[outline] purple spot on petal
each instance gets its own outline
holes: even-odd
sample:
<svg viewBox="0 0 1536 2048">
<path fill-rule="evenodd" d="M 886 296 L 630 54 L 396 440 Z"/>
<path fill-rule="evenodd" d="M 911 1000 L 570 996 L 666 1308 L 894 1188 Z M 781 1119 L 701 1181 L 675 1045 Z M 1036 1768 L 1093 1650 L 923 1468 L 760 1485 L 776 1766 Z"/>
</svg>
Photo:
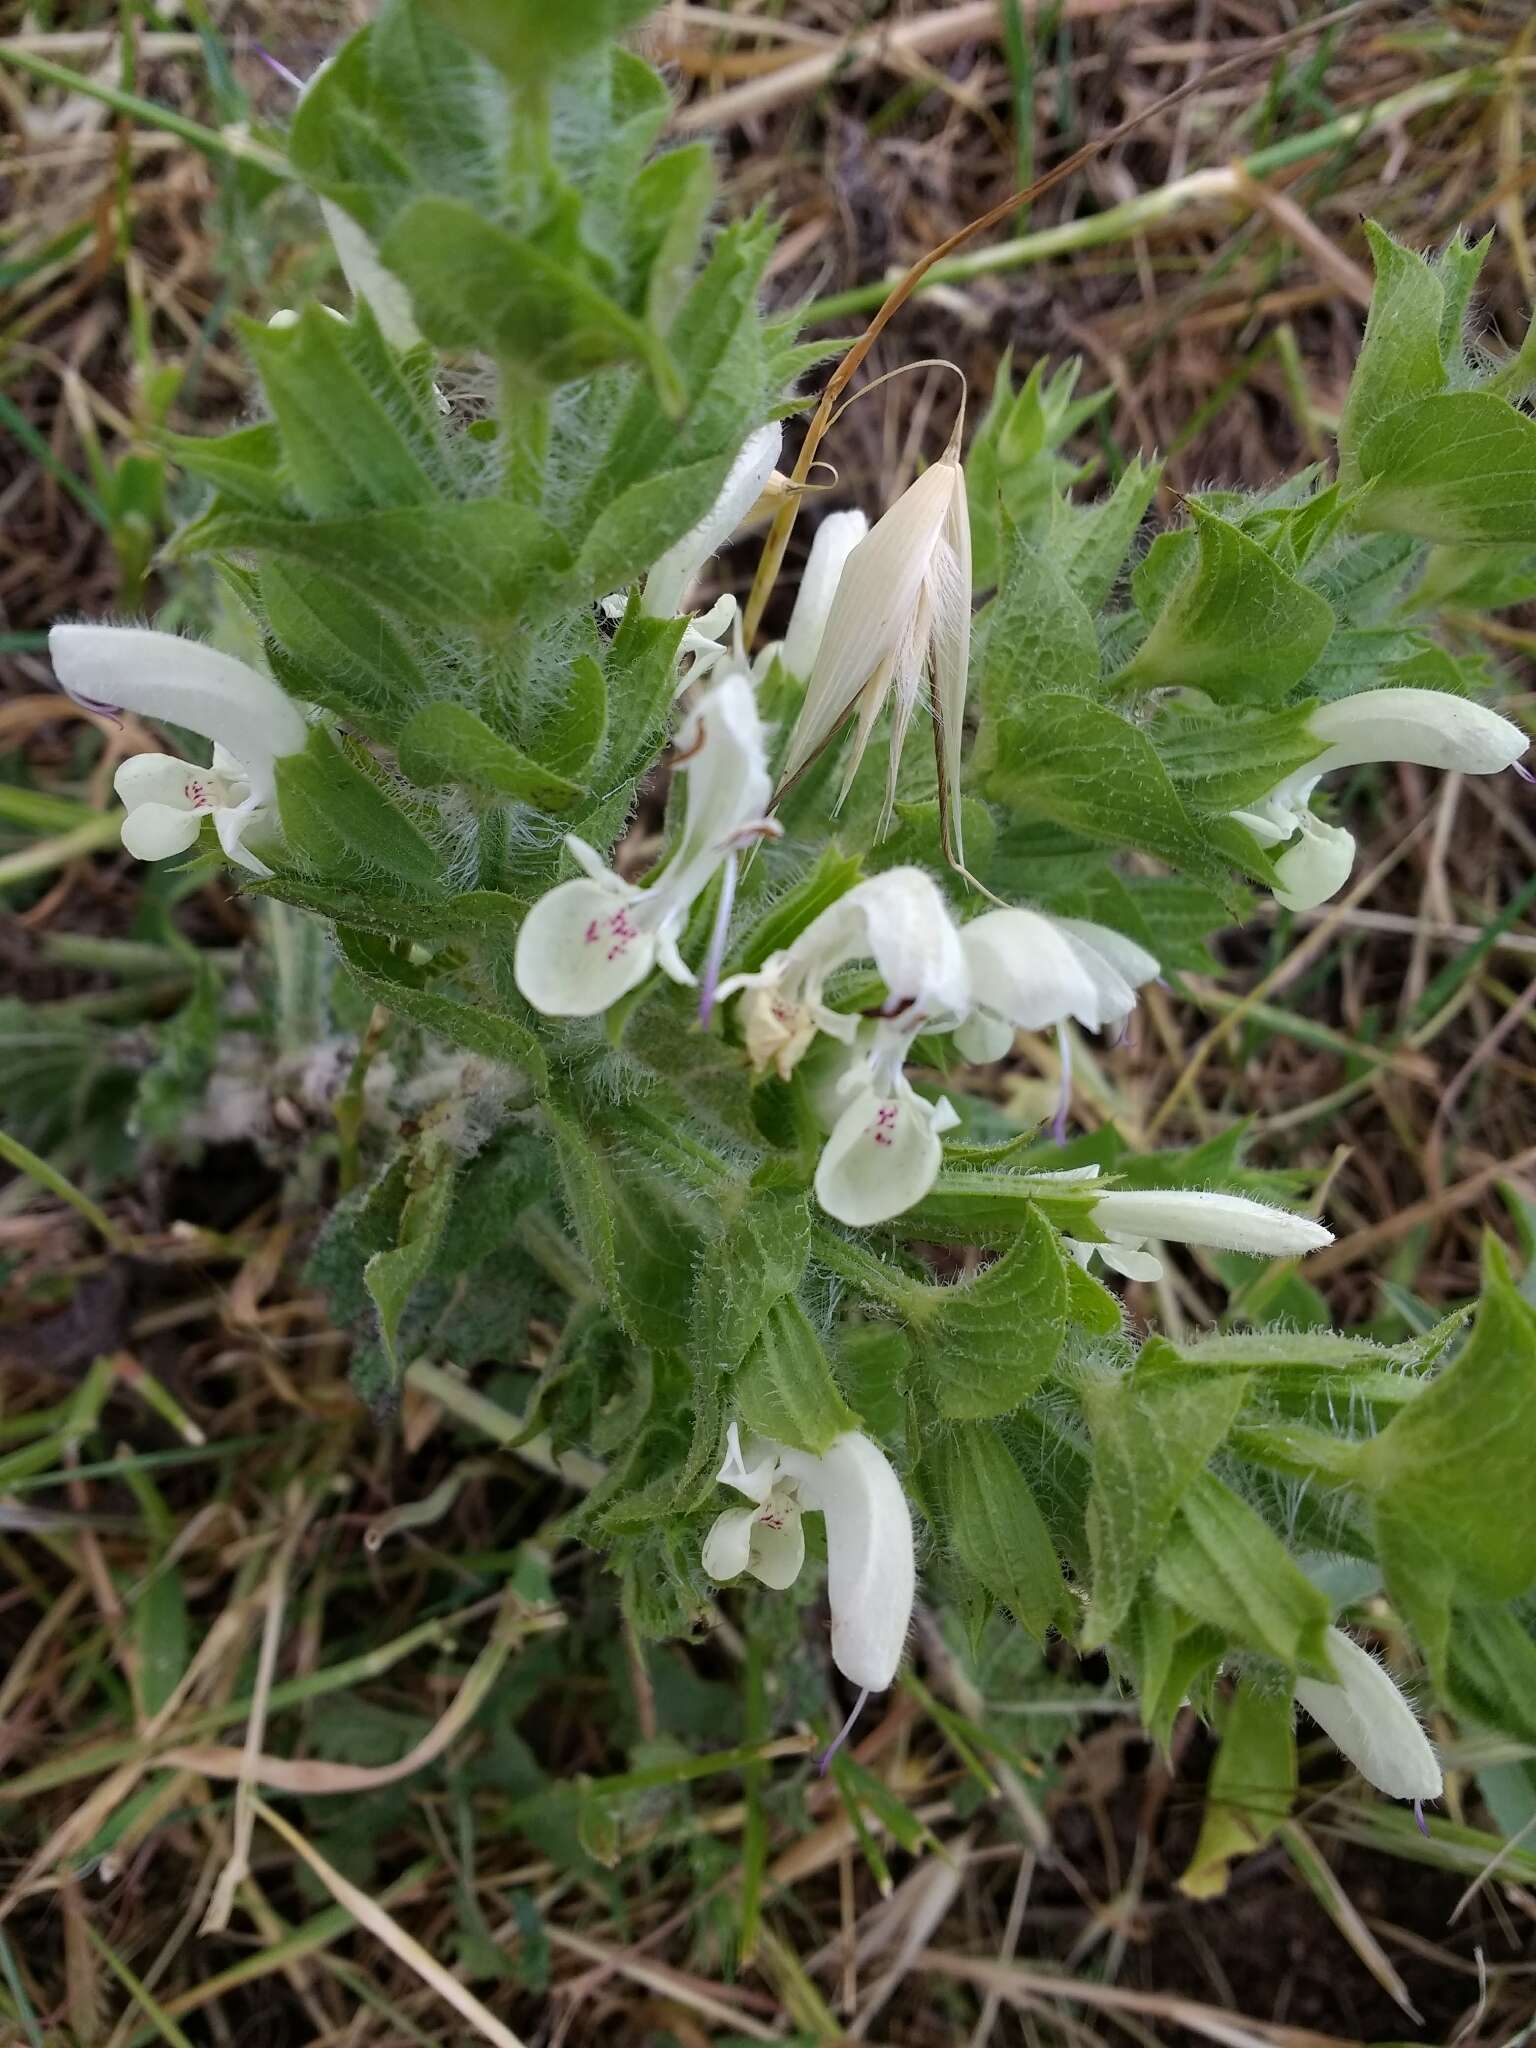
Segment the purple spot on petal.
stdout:
<svg viewBox="0 0 1536 2048">
<path fill-rule="evenodd" d="M 864 1688 L 859 1694 L 854 1705 L 838 1733 L 818 1759 L 818 1775 L 825 1776 L 833 1760 L 848 1738 L 870 1695 L 869 1688 Z"/>
</svg>

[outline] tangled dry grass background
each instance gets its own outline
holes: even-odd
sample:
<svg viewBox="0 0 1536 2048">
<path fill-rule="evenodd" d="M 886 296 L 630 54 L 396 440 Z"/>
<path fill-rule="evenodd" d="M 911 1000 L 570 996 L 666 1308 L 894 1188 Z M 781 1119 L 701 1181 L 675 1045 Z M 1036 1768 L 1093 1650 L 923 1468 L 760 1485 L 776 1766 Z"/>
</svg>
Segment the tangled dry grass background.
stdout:
<svg viewBox="0 0 1536 2048">
<path fill-rule="evenodd" d="M 486 2035 L 422 1976 L 422 1954 L 444 1961 L 516 2037 L 535 2042 L 962 2041 L 1520 2042 L 1536 2013 L 1536 1864 L 1518 1844 L 1489 1877 L 1499 1824 L 1469 1791 L 1462 1838 L 1424 1843 L 1321 1771 L 1297 1820 L 1207 1905 L 1173 1888 L 1194 1839 L 1209 1745 L 1190 1719 L 1162 1762 L 1106 1694 L 1104 1670 L 1051 1661 L 994 1675 L 1018 1715 L 1011 1753 L 978 1757 L 961 1732 L 978 1705 L 931 1616 L 921 1626 L 927 1685 L 896 1692 L 855 1753 L 870 1777 L 862 1821 L 802 1760 L 811 1740 L 792 1733 L 748 1765 L 733 1753 L 786 1711 L 743 1635 L 655 1651 L 622 1638 L 602 1574 L 568 1546 L 534 1570 L 566 1495 L 558 1481 L 488 1447 L 418 1381 L 394 1433 L 379 1430 L 346 1387 L 346 1345 L 300 1277 L 316 1216 L 307 1111 L 277 1086 L 263 1145 L 160 1155 L 93 1185 L 107 1233 L 19 1181 L 0 1194 L 0 1647 L 0 2040 L 69 2044 L 458 2042 Z M 131 1035 L 187 996 L 187 960 L 141 938 L 140 876 L 74 805 L 106 806 L 113 762 L 53 697 L 37 637 L 55 616 L 199 602 L 150 566 L 169 507 L 105 504 L 102 472 L 142 448 L 161 396 L 176 429 L 210 430 L 252 402 L 229 316 L 283 302 L 326 271 L 313 221 L 253 196 L 186 140 L 46 84 L 6 55 L 40 55 L 132 86 L 199 123 L 281 117 L 290 96 L 257 47 L 307 73 L 363 9 L 217 1 L 136 31 L 127 73 L 111 8 L 80 1 L 0 14 L 0 800 L 0 861 L 0 981 L 53 1026 L 106 1022 Z M 1104 477 L 1134 448 L 1168 455 L 1162 512 L 1195 483 L 1263 485 L 1321 450 L 1356 351 L 1366 285 L 1362 215 L 1418 245 L 1497 227 L 1478 306 L 1494 339 L 1517 340 L 1531 299 L 1533 24 L 1525 0 L 1365 6 L 1151 121 L 1004 231 L 1023 247 L 915 300 L 871 367 L 949 355 L 984 398 L 1001 360 L 1078 355 L 1114 398 L 1078 451 Z M 1309 1268 L 1344 1322 L 1472 1292 L 1480 1230 L 1514 1231 L 1536 1156 L 1534 817 L 1518 790 L 1402 769 L 1360 782 L 1351 819 L 1368 850 L 1341 901 L 1283 931 L 1270 918 L 1224 938 L 1222 978 L 1150 999 L 1140 1037 L 1080 1076 L 1075 1110 L 1142 1138 L 1196 1139 L 1247 1117 L 1258 1157 L 1319 1169 L 1340 1241 Z M 714 8 L 672 0 L 647 33 L 679 85 L 678 128 L 716 136 L 730 205 L 773 204 L 785 223 L 770 290 L 785 303 L 830 300 L 829 331 L 858 330 L 839 302 L 895 272 L 1030 175 L 1171 89 L 1319 11 L 1287 0 L 1069 0 L 1037 10 L 956 4 L 807 0 Z M 933 444 L 943 387 L 907 378 L 850 412 L 832 447 L 843 493 L 874 508 Z M 232 972 L 251 916 L 220 880 L 176 906 L 176 926 Z M 1527 717 L 1536 622 L 1512 612 L 1452 629 L 1498 661 Z M 164 1696 L 142 1590 L 174 1579 L 185 1608 L 189 1675 Z M 481 1458 L 435 1522 L 369 1548 L 378 1516 L 443 1484 L 470 1449 Z M 1215 1306 L 1187 1267 L 1145 1311 L 1197 1323 Z M 253 1809 L 236 1750 L 251 1694 L 267 1692 Z M 1055 1085 L 1046 1046 L 1007 1083 L 1027 1108 Z M 200 1932 L 220 1877 L 247 1842 L 224 1931 Z M 1281 168 L 1202 177 L 1317 131 Z M 598 1827 L 559 1790 L 599 1780 Z"/>
</svg>

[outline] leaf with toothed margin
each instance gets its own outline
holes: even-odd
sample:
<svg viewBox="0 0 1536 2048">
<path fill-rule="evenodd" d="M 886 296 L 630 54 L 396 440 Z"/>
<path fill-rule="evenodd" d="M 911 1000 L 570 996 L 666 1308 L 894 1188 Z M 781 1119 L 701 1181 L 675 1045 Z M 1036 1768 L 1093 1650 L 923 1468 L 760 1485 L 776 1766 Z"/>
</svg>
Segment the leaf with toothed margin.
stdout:
<svg viewBox="0 0 1536 2048">
<path fill-rule="evenodd" d="M 942 1534 L 963 1567 L 1037 1639 L 1042 1639 L 1062 1613 L 1065 1589 L 1050 1532 L 1021 1469 L 997 1434 L 986 1427 L 961 1424 L 937 1439 L 926 1462 Z"/>
<path fill-rule="evenodd" d="M 1010 1412 L 1048 1377 L 1066 1340 L 1069 1289 L 1059 1237 L 1036 1211 L 1029 1211 L 1004 1256 L 972 1278 L 941 1286 L 912 1286 L 903 1309 L 904 1319 L 941 1414 L 956 1417 L 986 1417 Z"/>
<path fill-rule="evenodd" d="M 225 508 L 194 520 L 178 532 L 167 551 L 174 560 L 205 553 L 250 551 L 334 577 L 373 602 L 414 623 L 456 631 L 508 626 L 549 600 L 553 579 L 567 564 L 561 543 L 536 514 L 505 499 L 481 499 L 305 520 Z"/>
<path fill-rule="evenodd" d="M 1083 1635 L 1084 1648 L 1097 1647 L 1112 1637 L 1129 1610 L 1143 1576 L 1156 1560 L 1179 1506 L 1230 1429 L 1244 1397 L 1247 1381 L 1237 1376 L 1188 1381 L 1173 1373 L 1137 1369 L 1122 1377 L 1100 1372 L 1084 1378 L 1080 1396 L 1093 1443 L 1093 1481 L 1086 1526 L 1092 1562 L 1092 1589 Z"/>
<path fill-rule="evenodd" d="M 773 1187 L 754 1187 L 703 1257 L 694 1303 L 689 1352 L 698 1368 L 732 1373 L 753 1349 L 774 1306 L 795 1294 L 804 1275 L 810 1248 L 810 1216 L 806 1194 Z"/>
<path fill-rule="evenodd" d="M 404 969 L 390 948 L 357 932 L 338 931 L 340 951 L 352 977 L 372 999 L 446 1041 L 523 1072 L 540 1087 L 547 1081 L 547 1063 L 541 1046 L 531 1030 L 515 1018 L 495 1011 L 482 1002 L 473 1003 L 403 978 Z"/>
<path fill-rule="evenodd" d="M 1000 754 L 988 768 L 985 795 L 1028 815 L 1049 819 L 1099 843 L 1135 847 L 1180 868 L 1225 896 L 1232 891 L 1226 850 L 1215 850 L 1211 823 L 1197 821 L 1187 808 L 1147 735 L 1110 707 L 1087 698 L 1056 691 L 1030 700 L 1026 743 Z"/>
<path fill-rule="evenodd" d="M 580 785 L 542 765 L 496 734 L 478 714 L 466 705 L 444 700 L 420 706 L 399 736 L 397 754 L 401 770 L 413 783 L 430 788 L 456 784 L 481 793 L 524 802 L 550 812 L 568 811 L 584 794 Z"/>
<path fill-rule="evenodd" d="M 571 1110 L 547 1101 L 544 1108 L 555 1142 L 566 1203 L 583 1250 L 617 1320 L 630 1336 L 645 1344 L 683 1353 L 689 1342 L 694 1270 L 700 1248 L 699 1234 L 674 1204 L 664 1175 L 621 1150 L 603 1129 L 579 1120 Z"/>
</svg>

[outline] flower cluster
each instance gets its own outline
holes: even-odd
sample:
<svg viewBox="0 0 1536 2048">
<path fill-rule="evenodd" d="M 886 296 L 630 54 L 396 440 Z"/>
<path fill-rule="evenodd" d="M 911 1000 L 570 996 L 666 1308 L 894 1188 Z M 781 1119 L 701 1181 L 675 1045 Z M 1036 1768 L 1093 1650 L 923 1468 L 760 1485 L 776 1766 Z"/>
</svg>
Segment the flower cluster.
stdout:
<svg viewBox="0 0 1536 2048">
<path fill-rule="evenodd" d="M 890 824 L 904 739 L 921 702 L 932 706 L 945 851 L 960 878 L 960 766 L 971 622 L 970 533 L 958 427 L 942 457 L 874 523 L 842 511 L 820 521 L 784 640 L 747 662 L 732 595 L 694 617 L 685 606 L 704 564 L 756 510 L 788 488 L 776 470 L 782 433 L 771 423 L 748 437 L 707 514 L 649 568 L 640 603 L 652 618 L 685 617 L 672 767 L 684 780 L 681 824 L 663 861 L 637 881 L 576 835 L 564 842 L 577 870 L 534 902 L 518 930 L 512 969 L 523 998 L 547 1018 L 593 1019 L 660 973 L 699 992 L 699 1021 L 739 1044 L 743 1062 L 792 1086 L 822 1130 L 813 1191 L 825 1214 L 852 1228 L 883 1225 L 913 1210 L 934 1189 L 957 1112 L 949 1098 L 911 1078 L 919 1060 L 981 1064 L 1006 1057 L 1018 1031 L 1061 1033 L 1064 1071 L 1068 1026 L 1095 1033 L 1124 1025 L 1160 964 L 1141 944 L 1107 926 L 1018 904 L 981 909 L 916 865 L 894 865 L 858 878 L 768 958 L 725 976 L 740 857 L 780 831 L 775 804 L 851 721 L 854 730 L 837 802 L 846 797 L 881 712 L 888 709 L 890 752 L 877 840 Z M 52 654 L 61 685 L 90 709 L 157 718 L 213 743 L 207 767 L 158 753 L 127 760 L 116 774 L 127 850 L 146 861 L 188 851 L 209 815 L 226 856 L 262 876 L 272 872 L 256 847 L 278 844 L 277 764 L 309 741 L 307 718 L 276 683 L 231 656 L 163 632 L 76 624 L 53 629 Z M 750 1574 L 771 1588 L 789 1587 L 803 1567 L 805 1511 L 825 1517 L 834 1662 L 862 1693 L 892 1684 L 916 1593 L 912 1519 L 900 1482 L 879 1447 L 851 1431 L 814 1456 L 785 1443 L 742 1442 L 734 1424 L 719 1479 L 748 1501 L 715 1519 L 701 1562 L 719 1582 Z M 1313 759 L 1232 816 L 1272 857 L 1280 902 L 1309 910 L 1345 885 L 1355 852 L 1349 832 L 1314 815 L 1313 796 L 1326 775 L 1364 763 L 1402 761 L 1485 775 L 1519 762 L 1526 738 L 1510 721 L 1466 699 L 1414 688 L 1380 688 L 1321 705 L 1309 715 Z M 1295 1258 L 1331 1241 L 1321 1223 L 1239 1195 L 1195 1189 L 1097 1188 L 1095 1166 L 1049 1176 L 1076 1193 L 1069 1255 L 1141 1282 L 1162 1278 L 1158 1246 L 1170 1242 Z M 1299 1679 L 1294 1696 L 1373 1783 L 1419 1801 L 1439 1794 L 1440 1768 L 1416 1718 L 1384 1669 L 1336 1629 L 1327 1640 L 1337 1683 Z M 350 281 L 400 347 L 417 338 L 409 307 L 357 224 L 331 206 L 326 213 Z M 775 774 L 757 687 L 771 674 L 776 693 L 800 692 Z M 711 937 L 689 942 L 694 913 L 715 892 Z"/>
</svg>

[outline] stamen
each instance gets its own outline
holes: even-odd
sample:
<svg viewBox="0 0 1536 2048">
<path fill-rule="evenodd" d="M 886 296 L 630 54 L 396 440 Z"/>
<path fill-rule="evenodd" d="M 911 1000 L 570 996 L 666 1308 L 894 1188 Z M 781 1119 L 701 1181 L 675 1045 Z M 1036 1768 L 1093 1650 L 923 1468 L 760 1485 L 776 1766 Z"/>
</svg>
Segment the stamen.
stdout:
<svg viewBox="0 0 1536 2048">
<path fill-rule="evenodd" d="M 716 914 L 701 977 L 698 1015 L 701 1027 L 708 1027 L 712 1014 L 727 942 L 737 883 L 738 858 L 733 851 L 727 855 L 722 867 L 721 885 Z"/>
<path fill-rule="evenodd" d="M 1056 1031 L 1060 1069 L 1058 1104 L 1052 1126 L 1053 1139 L 1057 1144 L 1065 1143 L 1072 1098 L 1072 1063 L 1070 1039 L 1065 1024 L 1059 1024 Z"/>
<path fill-rule="evenodd" d="M 739 848 L 751 844 L 755 850 L 757 842 L 772 839 L 781 839 L 784 835 L 784 827 L 776 819 L 763 818 L 746 822 L 727 833 L 719 843 L 724 848 Z"/>
<path fill-rule="evenodd" d="M 676 766 L 684 764 L 696 758 L 705 746 L 708 736 L 706 721 L 699 718 L 697 734 L 692 744 L 684 748 L 674 743 L 672 751 L 672 765 Z"/>
<path fill-rule="evenodd" d="M 1520 779 L 1527 783 L 1536 783 L 1536 773 L 1525 766 L 1523 762 L 1517 761 L 1512 764 L 1514 771 Z"/>
<path fill-rule="evenodd" d="M 82 709 L 94 715 L 105 718 L 121 729 L 122 720 L 118 713 L 119 707 L 107 702 L 95 699 L 61 684 L 62 691 L 70 700 Z"/>
<path fill-rule="evenodd" d="M 253 44 L 252 47 L 260 59 L 280 78 L 297 92 L 302 93 L 305 89 L 305 81 L 300 78 L 288 67 L 259 44 Z"/>
<path fill-rule="evenodd" d="M 1428 1839 L 1430 1834 L 1424 1812 L 1424 1802 L 1421 1798 L 1414 1801 L 1414 1813 L 1416 1825 L 1421 1833 Z"/>
<path fill-rule="evenodd" d="M 721 1482 L 745 1476 L 746 1470 L 740 1442 L 738 1422 L 733 1421 L 727 1427 L 727 1454 L 719 1477 Z"/>
<path fill-rule="evenodd" d="M 870 1695 L 870 1691 L 867 1687 L 861 1690 L 850 1712 L 838 1733 L 818 1759 L 818 1775 L 825 1776 L 833 1760 L 848 1738 Z"/>
</svg>

